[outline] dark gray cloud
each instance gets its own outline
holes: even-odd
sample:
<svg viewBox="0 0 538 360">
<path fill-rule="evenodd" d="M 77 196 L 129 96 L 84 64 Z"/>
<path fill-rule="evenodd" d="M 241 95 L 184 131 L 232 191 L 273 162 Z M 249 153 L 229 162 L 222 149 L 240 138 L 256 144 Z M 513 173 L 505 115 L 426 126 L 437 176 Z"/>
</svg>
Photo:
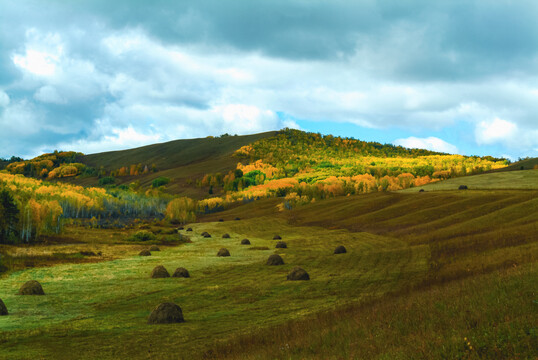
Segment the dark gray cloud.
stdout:
<svg viewBox="0 0 538 360">
<path fill-rule="evenodd" d="M 181 137 L 203 136 L 220 132 L 256 132 L 293 124 L 281 120 L 277 113 L 285 113 L 291 118 L 354 123 L 361 126 L 382 128 L 405 127 L 421 133 L 425 129 L 437 130 L 457 126 L 462 120 L 475 127 L 475 146 L 498 144 L 499 155 L 534 155 L 538 153 L 537 99 L 538 95 L 538 27 L 535 20 L 538 13 L 538 3 L 531 1 L 330 1 L 285 0 L 257 1 L 194 0 L 190 1 L 74 1 L 0 0 L 0 124 L 0 156 L 30 155 L 56 147 L 79 146 L 81 151 L 98 151 Z M 413 143 L 445 144 L 434 139 L 412 138 Z"/>
</svg>

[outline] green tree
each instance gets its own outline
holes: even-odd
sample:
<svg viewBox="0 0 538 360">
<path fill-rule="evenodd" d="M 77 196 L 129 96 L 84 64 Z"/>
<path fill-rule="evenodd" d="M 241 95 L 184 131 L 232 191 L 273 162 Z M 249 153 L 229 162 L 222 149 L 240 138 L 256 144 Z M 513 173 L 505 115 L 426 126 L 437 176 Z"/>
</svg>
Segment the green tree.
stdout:
<svg viewBox="0 0 538 360">
<path fill-rule="evenodd" d="M 19 210 L 11 194 L 4 188 L 0 193 L 0 243 L 7 243 L 16 241 L 17 237 L 17 230 Z"/>
</svg>

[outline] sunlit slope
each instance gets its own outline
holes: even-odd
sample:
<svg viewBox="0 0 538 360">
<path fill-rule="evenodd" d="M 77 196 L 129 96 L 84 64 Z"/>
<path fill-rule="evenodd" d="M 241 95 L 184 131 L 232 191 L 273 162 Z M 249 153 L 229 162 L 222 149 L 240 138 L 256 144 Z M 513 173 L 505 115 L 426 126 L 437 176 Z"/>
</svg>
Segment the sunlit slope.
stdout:
<svg viewBox="0 0 538 360">
<path fill-rule="evenodd" d="M 416 192 L 423 188 L 426 191 L 453 190 L 458 189 L 460 185 L 465 185 L 471 190 L 488 190 L 511 189 L 538 189 L 538 170 L 520 170 L 516 171 L 509 171 L 495 172 L 458 178 L 450 179 L 421 186 L 402 190 L 399 192 Z"/>
</svg>

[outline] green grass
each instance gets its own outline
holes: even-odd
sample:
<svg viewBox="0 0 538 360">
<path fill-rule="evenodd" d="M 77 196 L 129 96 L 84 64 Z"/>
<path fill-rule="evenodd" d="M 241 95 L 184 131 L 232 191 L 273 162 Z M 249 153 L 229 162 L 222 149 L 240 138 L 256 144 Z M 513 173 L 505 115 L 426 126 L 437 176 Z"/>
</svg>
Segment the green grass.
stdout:
<svg viewBox="0 0 538 360">
<path fill-rule="evenodd" d="M 234 359 L 373 358 L 383 359 L 478 358 L 536 358 L 536 285 L 538 250 L 538 190 L 451 190 L 443 191 L 380 193 L 329 199 L 282 212 L 275 210 L 281 199 L 266 199 L 235 207 L 221 213 L 204 216 L 201 223 L 192 224 L 191 243 L 162 247 L 150 257 L 137 257 L 136 253 L 146 245 L 129 243 L 126 239 L 138 229 L 121 231 L 66 228 L 66 240 L 75 239 L 84 243 L 55 245 L 51 253 L 79 249 L 102 251 L 105 262 L 77 264 L 68 264 L 10 272 L 0 280 L 0 296 L 10 311 L 10 316 L 0 318 L 0 359 L 51 358 L 127 358 L 184 359 L 226 357 Z M 183 307 L 186 323 L 157 326 L 145 324 L 149 313 L 158 303 L 172 301 Z M 189 270 L 191 278 L 150 279 L 149 274 L 155 265 L 163 265 L 171 272 L 181 266 Z M 20 285 L 31 278 L 41 281 L 47 295 L 43 297 L 23 297 L 15 295 Z M 285 275 L 295 266 L 302 266 L 312 277 L 309 282 L 288 282 Z M 276 252 L 281 254 L 286 264 L 275 268 L 264 265 L 268 256 Z M 275 249 L 274 234 L 280 234 L 288 249 Z M 231 257 L 219 258 L 215 255 L 221 246 L 230 249 Z M 342 243 L 349 252 L 344 255 L 332 255 L 334 248 Z M 250 239 L 252 246 L 239 245 L 242 238 Z M 201 231 L 211 232 L 212 238 L 201 238 Z M 46 247 L 37 247 L 32 253 L 44 252 Z M 468 338 L 475 352 L 463 341 Z M 230 233 L 231 239 L 220 238 L 225 233 Z"/>
<path fill-rule="evenodd" d="M 240 336 L 230 342 L 218 345 L 205 352 L 206 358 L 236 359 L 535 359 L 538 355 L 538 268 L 534 265 L 514 268 L 409 293 L 400 293 L 363 304 L 309 316 L 305 319 L 295 320 L 246 336 Z"/>
<path fill-rule="evenodd" d="M 61 265 L 48 268 L 37 268 L 11 273 L 0 282 L 0 295 L 12 314 L 0 319 L 2 351 L 0 358 L 13 359 L 33 357 L 68 358 L 75 353 L 82 357 L 103 359 L 121 357 L 146 358 L 149 351 L 156 358 L 190 358 L 189 354 L 206 349 L 216 341 L 322 311 L 411 286 L 423 278 L 427 270 L 428 249 L 424 246 L 411 247 L 398 240 L 369 234 L 309 227 L 298 228 L 287 225 L 283 220 L 268 218 L 233 222 L 196 224 L 192 243 L 153 253 L 151 257 L 130 256 L 109 262 Z M 186 323 L 178 325 L 150 326 L 146 324 L 149 313 L 158 303 L 173 300 L 183 308 Z M 263 264 L 269 255 L 275 251 L 272 237 L 276 229 L 288 244 L 288 249 L 279 250 L 287 265 L 272 268 Z M 178 266 L 186 267 L 192 275 L 189 279 L 150 279 L 149 274 L 154 266 L 163 264 L 171 273 Z M 31 278 L 41 282 L 47 295 L 43 297 L 23 297 L 15 295 L 19 286 Z M 287 282 L 285 278 L 290 269 L 297 265 L 305 268 L 313 279 L 308 282 Z M 239 245 L 240 239 L 249 237 L 253 246 L 268 246 L 271 250 L 248 251 L 248 246 Z M 333 255 L 332 251 L 337 244 L 344 244 L 350 253 L 344 255 Z M 229 249 L 232 256 L 228 258 L 216 258 L 217 249 L 224 246 Z M 208 230 L 214 237 L 206 239 L 197 234 Z M 221 234 L 230 233 L 232 239 L 222 239 Z"/>
</svg>

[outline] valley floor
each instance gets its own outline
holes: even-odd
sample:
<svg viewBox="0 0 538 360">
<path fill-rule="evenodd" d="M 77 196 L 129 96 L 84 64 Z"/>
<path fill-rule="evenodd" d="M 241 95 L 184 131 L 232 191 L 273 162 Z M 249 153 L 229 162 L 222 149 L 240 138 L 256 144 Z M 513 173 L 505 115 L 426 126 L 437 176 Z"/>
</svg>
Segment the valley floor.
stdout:
<svg viewBox="0 0 538 360">
<path fill-rule="evenodd" d="M 49 359 L 131 359 L 226 358 L 240 359 L 369 358 L 411 359 L 420 358 L 536 358 L 538 330 L 537 260 L 538 198 L 536 191 L 461 192 L 448 191 L 435 193 L 382 193 L 327 200 L 282 213 L 275 210 L 275 199 L 262 200 L 203 218 L 199 223 L 192 224 L 191 242 L 174 246 L 160 245 L 161 250 L 148 257 L 139 257 L 137 253 L 148 245 L 127 243 L 123 232 L 69 228 L 65 236 L 69 241 L 52 245 L 9 249 L 12 254 L 75 253 L 81 250 L 102 254 L 88 258 L 75 256 L 60 263 L 35 263 L 34 267 L 20 266 L 0 278 L 0 295 L 11 315 L 0 317 L 0 359 L 44 358 Z M 182 306 L 186 323 L 171 325 L 147 325 L 147 318 L 154 307 L 167 300 Z M 170 273 L 180 266 L 189 269 L 192 278 L 150 279 L 150 272 L 157 265 L 164 265 Z M 41 281 L 46 296 L 15 296 L 21 284 L 30 279 Z M 310 281 L 286 281 L 286 275 L 296 265 L 310 273 Z M 279 253 L 286 263 L 282 266 L 266 266 L 265 262 L 272 253 Z M 275 233 L 287 243 L 287 249 L 275 249 Z M 231 252 L 231 257 L 220 258 L 215 255 L 222 246 Z M 332 254 L 336 245 L 344 245 L 349 252 L 339 255 Z M 242 238 L 250 239 L 252 246 L 239 245 Z M 213 237 L 205 238 L 199 234 L 207 230 Z"/>
</svg>

